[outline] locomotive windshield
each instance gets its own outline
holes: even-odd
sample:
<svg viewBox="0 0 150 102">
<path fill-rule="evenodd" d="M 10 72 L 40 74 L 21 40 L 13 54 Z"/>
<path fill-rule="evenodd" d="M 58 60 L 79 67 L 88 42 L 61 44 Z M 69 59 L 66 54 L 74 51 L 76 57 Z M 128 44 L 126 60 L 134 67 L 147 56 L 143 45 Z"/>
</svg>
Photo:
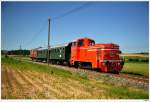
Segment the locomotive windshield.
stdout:
<svg viewBox="0 0 150 102">
<path fill-rule="evenodd" d="M 89 40 L 89 46 L 91 46 L 95 45 L 95 41 L 93 40 Z"/>
</svg>

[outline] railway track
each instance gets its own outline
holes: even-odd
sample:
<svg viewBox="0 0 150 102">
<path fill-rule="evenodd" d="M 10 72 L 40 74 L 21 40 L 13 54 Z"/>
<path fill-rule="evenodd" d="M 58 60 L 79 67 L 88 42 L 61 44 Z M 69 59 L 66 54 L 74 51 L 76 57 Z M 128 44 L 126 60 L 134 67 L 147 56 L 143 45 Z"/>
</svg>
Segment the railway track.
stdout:
<svg viewBox="0 0 150 102">
<path fill-rule="evenodd" d="M 135 75 L 127 74 L 120 73 L 120 74 L 114 76 L 117 77 L 121 77 L 133 80 L 136 80 L 140 82 L 148 83 L 149 81 L 148 76 L 147 78 L 142 76 Z"/>
<path fill-rule="evenodd" d="M 82 69 L 71 67 L 60 65 L 55 65 L 49 64 L 49 66 L 54 67 L 61 69 L 67 70 L 71 72 L 72 73 L 78 73 L 82 78 L 82 76 L 86 77 L 91 80 L 95 80 L 103 82 L 107 84 L 107 83 L 109 84 L 123 86 L 128 86 L 133 87 L 140 88 L 144 89 L 148 91 L 149 85 L 149 79 L 148 77 L 138 76 L 140 75 L 125 74 L 121 73 L 119 74 L 105 73 L 99 72 L 92 70 Z M 38 62 L 34 62 L 30 60 L 25 60 L 26 61 L 34 63 L 46 65 L 48 63 Z M 21 59 L 23 60 L 25 59 Z"/>
</svg>

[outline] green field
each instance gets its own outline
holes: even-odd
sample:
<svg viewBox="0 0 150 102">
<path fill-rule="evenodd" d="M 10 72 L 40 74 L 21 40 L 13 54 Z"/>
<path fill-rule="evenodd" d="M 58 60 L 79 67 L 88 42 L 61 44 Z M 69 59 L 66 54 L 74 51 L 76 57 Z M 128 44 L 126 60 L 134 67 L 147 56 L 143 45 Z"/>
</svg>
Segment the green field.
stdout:
<svg viewBox="0 0 150 102">
<path fill-rule="evenodd" d="M 62 69 L 58 69 L 54 67 L 49 67 L 46 65 L 42 65 L 36 64 L 31 62 L 21 61 L 11 58 L 3 58 L 2 56 L 2 98 L 5 99 L 12 99 L 10 98 L 16 99 L 21 98 L 28 99 L 26 98 L 35 99 L 41 99 L 45 98 L 47 99 L 51 98 L 64 99 L 148 99 L 148 92 L 142 89 L 138 89 L 131 87 L 122 86 L 118 86 L 112 85 L 108 83 L 108 84 L 94 80 L 89 80 L 86 76 L 82 76 L 77 73 L 72 73 L 68 71 Z"/>
<path fill-rule="evenodd" d="M 133 54 L 125 53 L 127 54 L 123 54 L 119 55 L 123 57 L 122 58 L 125 60 L 125 64 L 121 72 L 124 73 L 138 75 L 140 75 L 148 77 L 149 75 L 149 54 L 148 53 L 142 54 Z"/>
<path fill-rule="evenodd" d="M 148 77 L 149 75 L 149 63 L 139 62 L 129 62 L 125 63 L 125 64 L 121 72 L 124 73 L 132 74 L 145 76 Z"/>
<path fill-rule="evenodd" d="M 119 56 L 123 56 L 122 57 L 125 61 L 126 62 L 149 62 L 149 54 L 122 54 Z"/>
</svg>

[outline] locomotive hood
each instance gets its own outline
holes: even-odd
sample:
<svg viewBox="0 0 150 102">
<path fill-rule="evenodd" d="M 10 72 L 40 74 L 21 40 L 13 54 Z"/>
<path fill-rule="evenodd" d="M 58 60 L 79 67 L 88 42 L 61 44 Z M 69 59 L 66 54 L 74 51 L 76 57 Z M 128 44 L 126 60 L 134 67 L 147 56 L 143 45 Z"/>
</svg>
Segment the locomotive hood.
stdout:
<svg viewBox="0 0 150 102">
<path fill-rule="evenodd" d="M 92 47 L 96 48 L 94 47 L 98 48 L 109 49 L 119 49 L 119 45 L 111 43 L 106 43 L 108 44 L 104 43 L 106 44 L 96 44 Z"/>
</svg>

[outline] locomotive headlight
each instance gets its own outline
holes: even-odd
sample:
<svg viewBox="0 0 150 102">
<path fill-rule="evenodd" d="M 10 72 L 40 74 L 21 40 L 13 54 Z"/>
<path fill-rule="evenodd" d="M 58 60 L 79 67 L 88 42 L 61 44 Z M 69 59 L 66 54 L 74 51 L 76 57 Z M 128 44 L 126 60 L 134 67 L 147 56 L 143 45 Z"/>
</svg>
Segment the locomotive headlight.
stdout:
<svg viewBox="0 0 150 102">
<path fill-rule="evenodd" d="M 105 60 L 104 61 L 104 62 L 106 65 L 109 64 L 109 61 Z"/>
<path fill-rule="evenodd" d="M 108 61 L 106 60 L 102 61 L 105 63 Z"/>
</svg>

